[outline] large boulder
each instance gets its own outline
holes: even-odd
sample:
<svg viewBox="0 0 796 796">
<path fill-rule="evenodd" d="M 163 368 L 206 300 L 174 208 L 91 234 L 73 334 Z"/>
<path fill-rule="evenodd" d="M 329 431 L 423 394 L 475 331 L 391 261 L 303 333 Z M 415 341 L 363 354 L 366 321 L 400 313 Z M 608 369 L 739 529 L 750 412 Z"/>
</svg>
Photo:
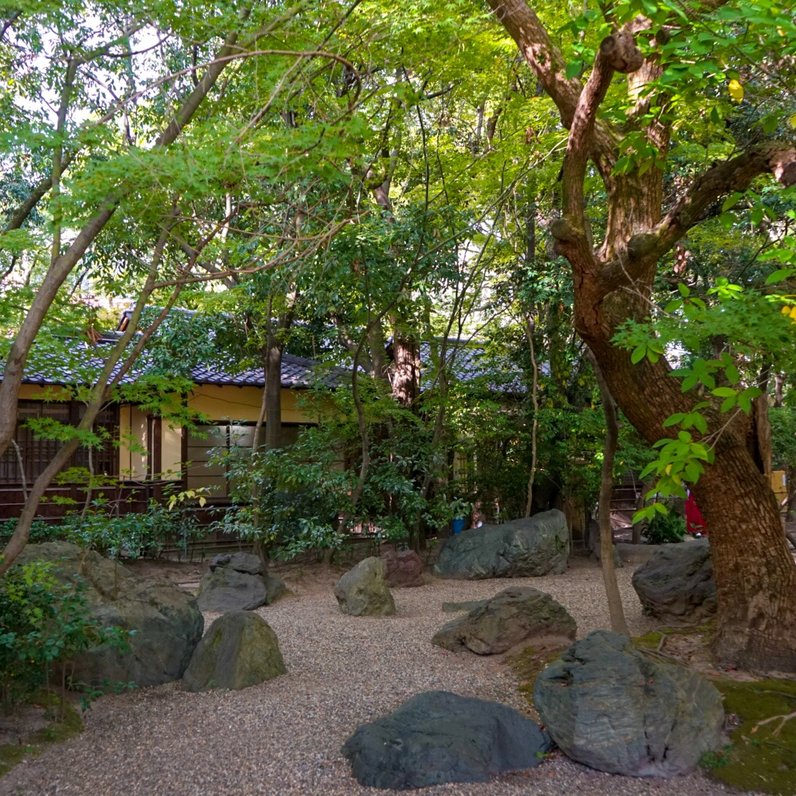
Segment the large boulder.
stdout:
<svg viewBox="0 0 796 796">
<path fill-rule="evenodd" d="M 695 621 L 709 616 L 716 612 L 716 591 L 708 540 L 701 540 L 661 545 L 644 564 L 633 573 L 632 582 L 641 602 L 645 613 L 666 621 Z"/>
<path fill-rule="evenodd" d="M 91 617 L 104 626 L 117 626 L 133 632 L 126 653 L 111 647 L 103 646 L 82 654 L 74 661 L 73 680 L 99 686 L 107 682 L 133 682 L 140 686 L 153 686 L 181 678 L 202 635 L 204 620 L 193 596 L 166 581 L 139 577 L 120 564 L 66 542 L 50 542 L 44 544 L 28 545 L 17 560 L 17 565 L 34 559 L 51 562 L 58 577 L 67 582 L 85 584 L 85 594 Z"/>
<path fill-rule="evenodd" d="M 243 611 L 234 611 L 223 615 L 214 621 L 196 648 L 183 678 L 183 688 L 188 691 L 203 691 L 216 688 L 239 690 L 271 679 L 286 672 L 275 632 L 259 615 Z"/>
<path fill-rule="evenodd" d="M 388 548 L 382 553 L 381 557 L 385 565 L 385 580 L 389 588 L 402 587 L 416 587 L 424 585 L 423 573 L 425 566 L 422 558 L 414 550 L 405 550 L 397 551 L 393 548 Z"/>
<path fill-rule="evenodd" d="M 442 627 L 432 638 L 432 643 L 452 651 L 468 650 L 480 655 L 501 654 L 521 644 L 533 642 L 535 646 L 560 647 L 568 646 L 576 636 L 576 623 L 564 607 L 547 594 L 530 587 L 512 587 L 501 592 L 494 597 L 475 606 L 466 616 L 455 619 Z"/>
<path fill-rule="evenodd" d="M 395 614 L 395 603 L 385 580 L 385 569 L 383 559 L 371 557 L 363 560 L 343 575 L 335 586 L 334 593 L 342 612 L 353 616 L 376 615 L 381 616 Z"/>
<path fill-rule="evenodd" d="M 287 589 L 281 580 L 266 572 L 263 562 L 258 556 L 246 552 L 215 556 L 210 563 L 210 571 L 202 579 L 197 600 L 200 609 L 209 612 L 223 612 L 239 610 L 253 610 L 263 605 L 270 604 L 286 593 Z"/>
<path fill-rule="evenodd" d="M 628 638 L 608 631 L 596 631 L 576 643 L 537 677 L 534 689 L 534 702 L 543 723 L 560 749 L 574 760 L 601 771 L 622 775 L 671 777 L 694 769 L 703 754 L 721 747 L 724 716 L 721 696 L 712 684 L 690 669 L 652 659 L 634 648 Z"/>
<path fill-rule="evenodd" d="M 526 518 L 518 519 L 499 525 L 487 525 L 467 530 L 446 540 L 440 552 L 433 572 L 442 577 L 469 579 L 481 579 L 499 577 L 541 576 L 551 574 L 562 574 L 566 569 L 570 546 L 570 536 L 565 516 L 561 511 L 552 510 Z"/>
<path fill-rule="evenodd" d="M 506 772 L 531 768 L 539 764 L 551 745 L 549 737 L 532 721 L 508 706 L 442 691 L 419 693 L 391 714 L 372 723 L 360 726 L 346 742 L 342 751 L 350 762 L 355 777 L 362 786 L 387 789 L 411 789 L 452 782 L 484 782 Z"/>
</svg>

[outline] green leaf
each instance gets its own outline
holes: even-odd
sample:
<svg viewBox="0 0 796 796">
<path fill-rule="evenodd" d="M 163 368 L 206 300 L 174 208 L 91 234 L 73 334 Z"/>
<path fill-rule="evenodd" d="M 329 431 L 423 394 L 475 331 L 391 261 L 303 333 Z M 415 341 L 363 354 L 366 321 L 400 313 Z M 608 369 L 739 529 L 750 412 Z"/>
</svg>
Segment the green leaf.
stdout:
<svg viewBox="0 0 796 796">
<path fill-rule="evenodd" d="M 645 344 L 641 344 L 634 349 L 631 354 L 631 360 L 632 364 L 637 364 L 643 360 L 647 352 L 647 348 Z"/>
<path fill-rule="evenodd" d="M 700 434 L 706 434 L 708 429 L 707 422 L 706 418 L 702 414 L 698 413 L 692 413 L 691 416 L 693 419 L 693 423 L 694 427 L 698 430 Z"/>
<path fill-rule="evenodd" d="M 796 272 L 796 269 L 788 268 L 783 268 L 775 271 L 768 276 L 765 281 L 765 285 L 770 285 L 787 279 Z"/>
<path fill-rule="evenodd" d="M 742 192 L 733 192 L 726 197 L 722 204 L 721 208 L 722 212 L 726 211 L 730 209 L 736 205 L 744 195 Z"/>
<path fill-rule="evenodd" d="M 575 60 L 567 63 L 565 72 L 567 79 L 572 79 L 577 77 L 581 74 L 583 70 L 584 64 L 582 60 Z"/>
<path fill-rule="evenodd" d="M 734 397 L 737 393 L 737 391 L 730 387 L 722 387 L 724 386 L 715 388 L 711 391 L 714 396 L 723 398 L 730 397 Z"/>
<path fill-rule="evenodd" d="M 642 480 L 654 473 L 657 472 L 657 462 L 652 462 L 642 469 L 639 476 Z"/>
</svg>

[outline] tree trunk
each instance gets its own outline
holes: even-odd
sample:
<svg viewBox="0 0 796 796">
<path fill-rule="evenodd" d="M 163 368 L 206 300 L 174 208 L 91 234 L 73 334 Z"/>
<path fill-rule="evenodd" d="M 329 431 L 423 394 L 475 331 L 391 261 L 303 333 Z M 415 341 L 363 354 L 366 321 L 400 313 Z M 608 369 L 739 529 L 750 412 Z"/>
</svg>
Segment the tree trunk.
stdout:
<svg viewBox="0 0 796 796">
<path fill-rule="evenodd" d="M 606 424 L 606 433 L 602 467 L 599 506 L 600 560 L 612 631 L 629 637 L 629 632 L 626 622 L 615 572 L 613 534 L 611 524 L 610 507 L 613 488 L 613 466 L 618 440 L 618 423 L 615 403 L 608 389 L 598 364 L 593 360 L 594 369 L 601 396 Z"/>
<path fill-rule="evenodd" d="M 393 360 L 391 376 L 392 396 L 401 406 L 411 409 L 415 405 L 419 391 L 419 371 L 420 367 L 418 346 L 415 339 L 396 328 L 393 337 Z"/>
<path fill-rule="evenodd" d="M 264 389 L 265 411 L 265 437 L 264 442 L 266 449 L 270 450 L 282 447 L 281 367 L 282 363 L 283 344 L 273 332 L 269 330 L 264 358 L 264 365 L 265 385 Z"/>
<path fill-rule="evenodd" d="M 776 500 L 768 482 L 747 445 L 750 418 L 744 418 L 724 430 L 716 443 L 714 464 L 708 465 L 693 491 L 709 529 L 718 607 L 714 652 L 721 661 L 745 669 L 796 672 L 796 569 L 784 536 Z M 654 364 L 646 360 L 634 366 L 628 353 L 609 342 L 616 328 L 599 306 L 585 304 L 581 291 L 576 290 L 576 321 L 579 331 L 593 351 L 608 386 L 626 417 L 651 445 L 667 435 L 662 423 L 672 414 L 683 409 L 687 403 L 663 358 Z"/>
</svg>

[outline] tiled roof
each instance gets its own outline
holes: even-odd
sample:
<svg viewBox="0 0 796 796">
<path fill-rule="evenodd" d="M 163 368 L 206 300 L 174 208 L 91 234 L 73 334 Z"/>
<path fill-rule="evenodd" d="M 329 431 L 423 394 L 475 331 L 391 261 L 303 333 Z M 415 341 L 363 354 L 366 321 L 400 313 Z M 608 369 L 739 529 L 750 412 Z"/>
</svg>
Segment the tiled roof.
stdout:
<svg viewBox="0 0 796 796">
<path fill-rule="evenodd" d="M 25 370 L 24 383 L 46 386 L 86 384 L 94 383 L 99 375 L 104 363 L 103 357 L 98 355 L 98 346 L 115 342 L 119 335 L 107 334 L 95 347 L 86 342 L 76 342 L 65 356 L 32 351 Z M 324 372 L 316 361 L 285 353 L 282 358 L 281 387 L 293 389 L 307 389 L 318 383 L 333 388 L 343 383 L 347 376 L 347 371 L 342 368 L 333 368 Z M 255 368 L 234 372 L 209 364 L 200 364 L 191 368 L 188 377 L 198 384 L 264 387 L 263 369 Z M 128 374 L 121 380 L 129 384 L 148 372 L 146 355 L 143 355 Z"/>
<path fill-rule="evenodd" d="M 285 353 L 282 357 L 281 376 L 281 384 L 283 388 L 302 389 L 309 388 L 319 382 L 323 385 L 329 387 L 339 386 L 347 376 L 347 371 L 342 368 L 334 368 L 322 374 L 316 361 Z M 263 387 L 265 382 L 262 368 L 247 369 L 233 374 L 212 365 L 198 365 L 191 370 L 191 378 L 198 384 L 208 384 Z"/>
<path fill-rule="evenodd" d="M 26 367 L 23 383 L 42 385 L 73 385 L 95 383 L 105 362 L 100 349 L 117 342 L 120 332 L 112 332 L 104 335 L 95 346 L 86 341 L 77 341 L 65 352 L 57 354 L 33 348 Z M 522 372 L 515 362 L 486 351 L 482 345 L 469 341 L 449 339 L 446 344 L 446 357 L 453 379 L 496 393 L 512 396 L 524 396 L 527 392 Z M 323 368 L 315 360 L 286 353 L 282 357 L 281 384 L 283 388 L 306 389 L 318 384 L 332 388 L 342 385 L 348 380 L 350 371 L 342 367 Z M 264 387 L 263 368 L 234 370 L 220 362 L 196 364 L 183 374 L 197 384 Z M 423 369 L 421 380 L 421 389 L 429 387 L 433 378 L 433 371 L 430 345 L 422 342 L 420 353 Z M 152 369 L 145 352 L 121 381 L 131 383 Z M 546 373 L 546 366 L 543 362 L 542 369 Z"/>
<path fill-rule="evenodd" d="M 448 339 L 446 350 L 446 358 L 453 376 L 461 382 L 482 386 L 486 391 L 512 396 L 523 396 L 528 392 L 522 372 L 515 362 L 486 351 L 482 345 L 468 341 Z M 424 376 L 427 380 L 429 376 L 430 348 L 428 343 L 422 343 L 420 353 Z"/>
</svg>

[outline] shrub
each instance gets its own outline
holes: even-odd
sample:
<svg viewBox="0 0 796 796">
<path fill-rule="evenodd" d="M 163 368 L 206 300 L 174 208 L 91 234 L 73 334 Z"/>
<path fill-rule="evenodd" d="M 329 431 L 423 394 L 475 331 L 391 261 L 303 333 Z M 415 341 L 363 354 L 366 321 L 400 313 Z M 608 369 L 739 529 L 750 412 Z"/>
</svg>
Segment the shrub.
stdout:
<svg viewBox="0 0 796 796">
<path fill-rule="evenodd" d="M 45 542 L 55 540 L 69 541 L 84 548 L 91 548 L 111 558 L 126 558 L 157 557 L 166 544 L 175 544 L 185 552 L 189 541 L 203 533 L 189 509 L 169 509 L 152 500 L 146 512 L 112 516 L 106 513 L 104 506 L 96 505 L 89 512 L 68 514 L 57 523 L 49 523 L 39 519 L 35 519 L 31 529 L 30 542 Z M 5 543 L 11 536 L 16 525 L 16 519 L 0 522 L 0 542 Z"/>
<path fill-rule="evenodd" d="M 38 543 L 50 541 L 58 539 L 63 539 L 63 531 L 59 524 L 45 521 L 39 518 L 33 520 L 30 530 L 29 542 L 34 543 Z M 4 546 L 11 537 L 16 527 L 17 523 L 17 519 L 8 519 L 0 521 L 0 545 Z"/>
<path fill-rule="evenodd" d="M 659 544 L 681 542 L 686 534 L 685 518 L 670 512 L 666 514 L 656 514 L 649 524 L 644 534 L 648 544 Z"/>
<path fill-rule="evenodd" d="M 167 543 L 175 543 L 185 551 L 189 540 L 203 533 L 189 510 L 181 509 L 170 510 L 152 500 L 146 512 L 109 516 L 100 509 L 81 515 L 71 515 L 64 519 L 62 526 L 62 538 L 86 548 L 92 548 L 111 558 L 126 558 L 157 557 Z"/>
<path fill-rule="evenodd" d="M 125 647 L 128 633 L 120 628 L 104 628 L 91 618 L 82 586 L 60 581 L 53 572 L 52 565 L 46 562 L 36 561 L 12 567 L 0 581 L 0 700 L 6 709 L 26 699 L 43 686 L 50 684 L 56 674 L 61 673 L 61 684 L 65 685 L 66 664 L 78 653 L 106 643 Z"/>
</svg>

